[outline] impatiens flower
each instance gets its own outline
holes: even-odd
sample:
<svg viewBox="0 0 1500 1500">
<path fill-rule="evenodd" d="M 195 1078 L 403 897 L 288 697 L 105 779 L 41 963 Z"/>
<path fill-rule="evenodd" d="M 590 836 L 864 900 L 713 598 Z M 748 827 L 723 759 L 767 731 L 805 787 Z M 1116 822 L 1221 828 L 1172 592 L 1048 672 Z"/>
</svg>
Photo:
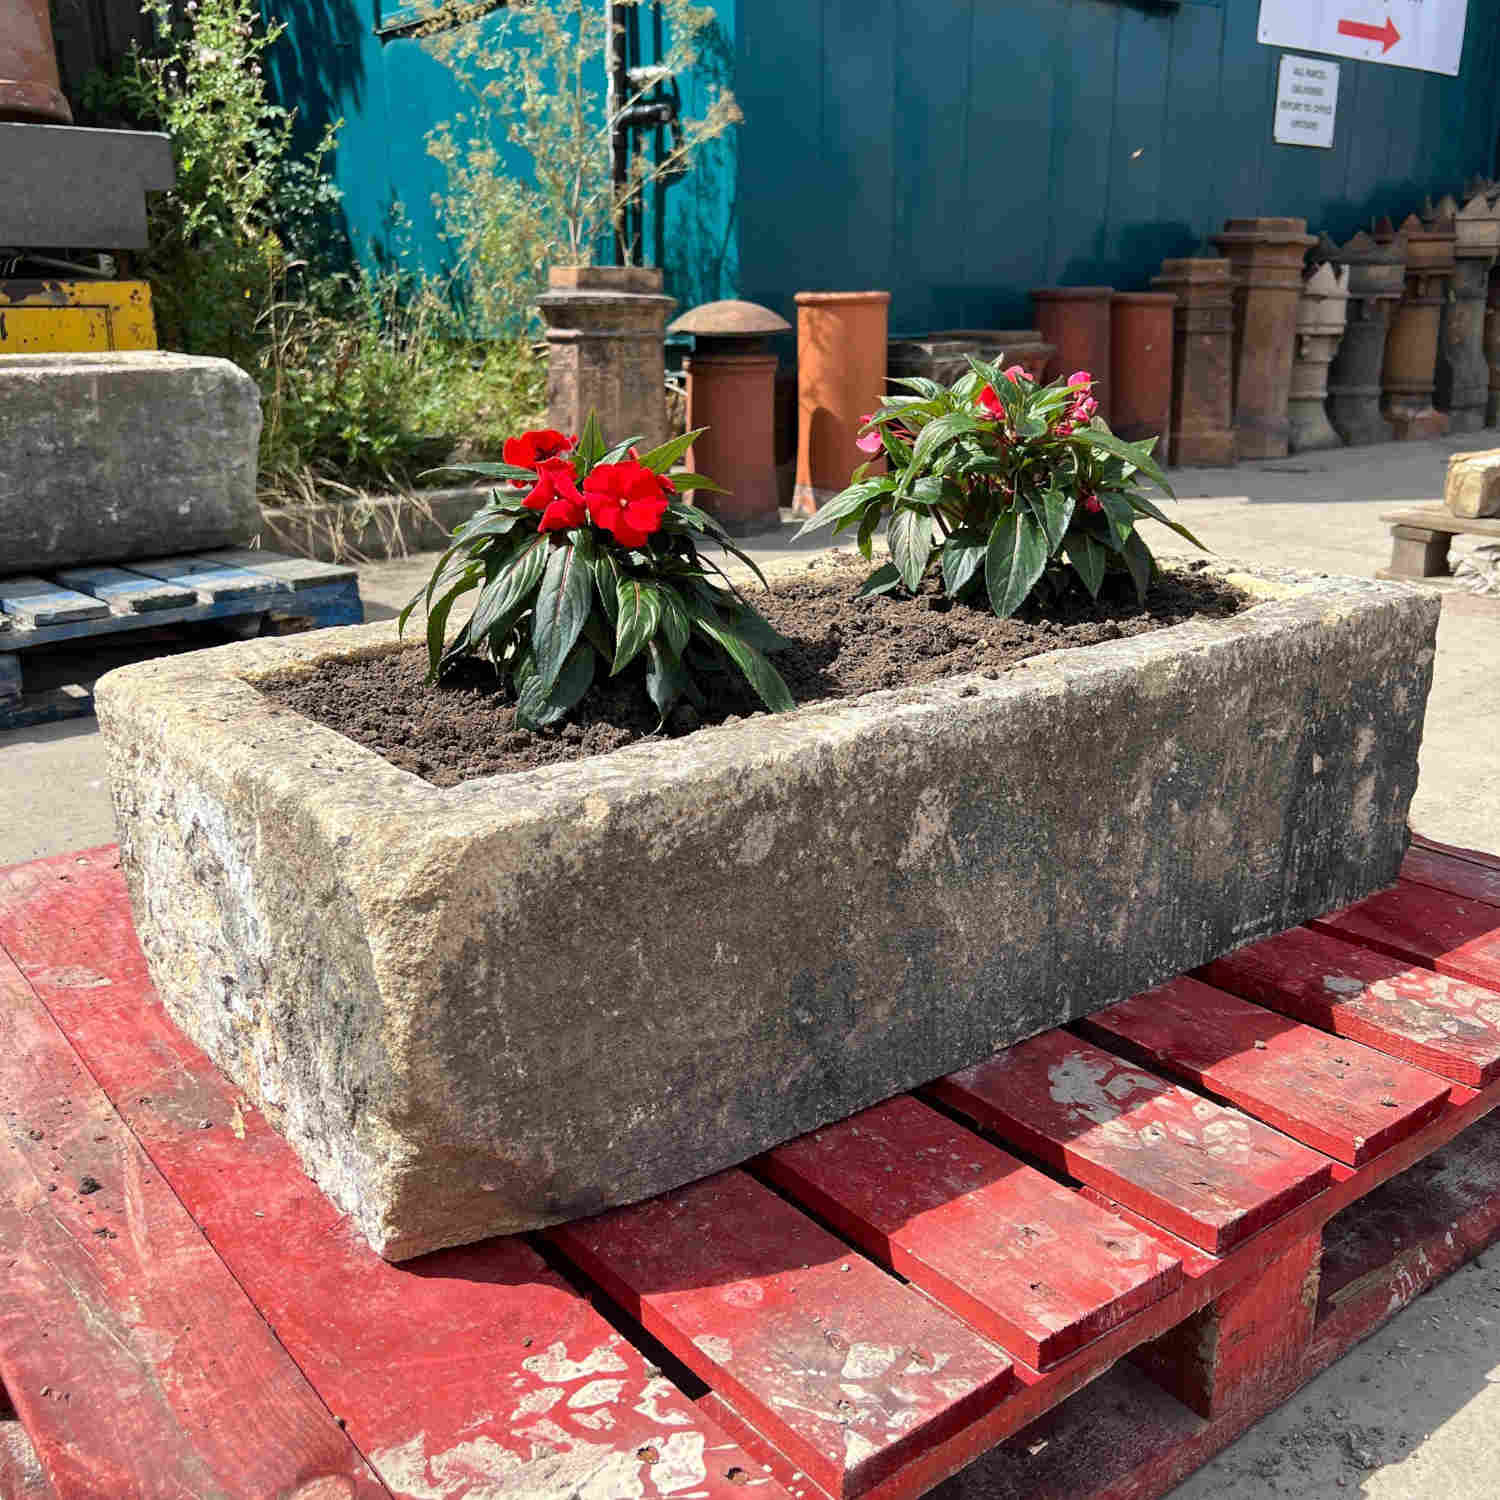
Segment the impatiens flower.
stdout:
<svg viewBox="0 0 1500 1500">
<path fill-rule="evenodd" d="M 1069 387 L 1077 387 L 1081 386 L 1087 388 L 1093 384 L 1093 376 L 1088 371 L 1078 371 L 1070 375 L 1067 383 Z"/>
<path fill-rule="evenodd" d="M 1031 382 L 1031 376 L 1024 366 L 1017 364 L 1006 369 L 1003 373 L 1008 380 L 1015 384 L 1019 385 L 1022 381 Z"/>
<path fill-rule="evenodd" d="M 1057 436 L 1064 437 L 1071 435 L 1075 429 L 1074 423 L 1070 420 L 1063 420 L 1056 424 L 1054 431 Z"/>
<path fill-rule="evenodd" d="M 585 479 L 583 496 L 591 521 L 612 534 L 618 542 L 627 547 L 640 547 L 658 530 L 669 503 L 669 491 L 659 476 L 638 462 L 627 460 L 623 462 L 597 465 Z"/>
<path fill-rule="evenodd" d="M 1081 496 L 1081 501 L 1084 511 L 1090 514 L 1100 514 L 1103 508 L 1101 503 L 1095 494 L 1089 493 Z"/>
<path fill-rule="evenodd" d="M 582 503 L 576 485 L 576 470 L 572 461 L 560 458 L 546 458 L 538 461 L 535 466 L 538 477 L 537 482 L 524 498 L 523 503 L 528 508 L 544 512 L 558 497 Z"/>
<path fill-rule="evenodd" d="M 856 438 L 856 447 L 863 452 L 873 454 L 881 452 L 883 447 L 882 437 L 878 428 Z M 867 413 L 860 417 L 860 425 L 863 426 L 871 421 L 873 414 Z"/>
<path fill-rule="evenodd" d="M 979 393 L 978 403 L 987 415 L 996 420 L 1004 419 L 1005 411 L 1003 405 L 993 386 L 986 384 Z"/>
<path fill-rule="evenodd" d="M 583 525 L 588 518 L 584 498 L 575 492 L 571 494 L 561 495 L 548 504 L 541 517 L 538 527 L 539 532 L 570 530 Z"/>
<path fill-rule="evenodd" d="M 518 437 L 507 439 L 503 447 L 503 462 L 522 468 L 536 469 L 541 462 L 566 452 L 576 446 L 576 437 L 566 435 L 554 429 L 540 429 L 527 432 Z"/>
</svg>

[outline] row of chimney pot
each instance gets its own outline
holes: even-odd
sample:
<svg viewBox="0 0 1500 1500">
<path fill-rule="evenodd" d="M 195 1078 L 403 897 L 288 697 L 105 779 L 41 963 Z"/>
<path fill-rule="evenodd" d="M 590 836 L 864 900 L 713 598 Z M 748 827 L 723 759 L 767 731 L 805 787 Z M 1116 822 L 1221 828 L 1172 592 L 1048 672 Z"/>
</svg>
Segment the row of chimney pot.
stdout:
<svg viewBox="0 0 1500 1500">
<path fill-rule="evenodd" d="M 1500 419 L 1500 182 L 1475 181 L 1462 204 L 1449 195 L 1398 225 L 1383 218 L 1342 245 L 1308 233 L 1304 219 L 1273 217 L 1229 220 L 1200 256 L 1166 260 L 1146 292 L 1094 286 L 1039 288 L 1032 293 L 1033 328 L 1016 330 L 945 329 L 919 338 L 888 339 L 888 291 L 797 293 L 797 438 L 792 505 L 809 513 L 844 487 L 861 456 L 853 446 L 861 422 L 896 377 L 920 375 L 949 384 L 967 370 L 969 355 L 1021 365 L 1038 381 L 1091 371 L 1102 414 L 1129 441 L 1160 434 L 1159 450 L 1172 465 L 1218 465 L 1342 446 L 1476 431 Z M 769 340 L 790 326 L 769 308 L 727 300 L 694 309 L 671 326 L 696 340 L 686 364 L 688 427 L 710 427 L 687 460 L 730 492 L 699 497 L 740 534 L 775 525 L 779 513 L 774 418 L 777 360 Z M 674 303 L 662 293 L 659 271 L 592 269 L 558 272 L 541 304 L 551 346 L 550 421 L 570 431 L 595 407 L 607 431 L 639 431 L 655 442 L 664 430 L 649 393 L 662 388 L 662 332 Z"/>
</svg>

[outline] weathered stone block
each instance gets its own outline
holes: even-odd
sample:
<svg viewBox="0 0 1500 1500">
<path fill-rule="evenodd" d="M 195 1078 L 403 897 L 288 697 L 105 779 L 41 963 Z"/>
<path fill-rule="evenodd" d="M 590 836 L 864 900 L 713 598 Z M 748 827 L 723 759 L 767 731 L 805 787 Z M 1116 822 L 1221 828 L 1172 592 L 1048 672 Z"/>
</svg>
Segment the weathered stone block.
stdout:
<svg viewBox="0 0 1500 1500">
<path fill-rule="evenodd" d="M 1036 658 L 995 681 L 977 676 L 820 704 L 578 762 L 438 789 L 260 694 L 256 676 L 325 658 L 400 650 L 391 623 L 246 643 L 129 666 L 98 683 L 124 867 L 153 980 L 169 1012 L 286 1135 L 313 1176 L 387 1258 L 580 1216 L 694 1179 L 1391 882 L 1403 856 L 1440 600 L 1408 586 L 1280 574 L 1247 583 L 1273 596 L 1242 614 Z"/>
<path fill-rule="evenodd" d="M 260 516 L 255 496 L 256 456 L 261 423 L 257 388 L 249 376 L 229 361 L 155 352 L 0 356 L 0 575 L 88 562 L 120 560 L 242 543 L 258 533 Z"/>
<path fill-rule="evenodd" d="M 1453 515 L 1469 519 L 1500 515 L 1500 448 L 1452 455 L 1449 460 L 1445 485 L 1444 504 Z"/>
</svg>

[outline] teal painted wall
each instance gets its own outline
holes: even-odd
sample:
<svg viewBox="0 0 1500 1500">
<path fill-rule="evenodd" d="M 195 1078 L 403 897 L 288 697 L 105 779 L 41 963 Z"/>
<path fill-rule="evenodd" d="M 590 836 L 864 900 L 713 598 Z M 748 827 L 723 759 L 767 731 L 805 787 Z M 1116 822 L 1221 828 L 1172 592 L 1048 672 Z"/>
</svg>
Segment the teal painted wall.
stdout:
<svg viewBox="0 0 1500 1500">
<path fill-rule="evenodd" d="M 1177 8 L 1096 0 L 793 0 L 777 5 L 720 0 L 736 14 L 742 127 L 737 201 L 742 294 L 787 312 L 795 289 L 891 288 L 893 331 L 1025 324 L 1028 288 L 1061 282 L 1141 289 L 1164 256 L 1187 254 L 1230 215 L 1295 214 L 1343 239 L 1376 213 L 1401 213 L 1495 165 L 1498 0 L 1471 0 L 1461 74 L 1456 78 L 1343 60 L 1334 149 L 1273 145 L 1271 131 L 1279 51 L 1255 42 L 1260 0 L 1184 0 Z"/>
<path fill-rule="evenodd" d="M 1184 0 L 1175 7 L 1138 0 L 714 0 L 719 22 L 684 93 L 693 113 L 710 78 L 733 87 L 746 117 L 734 138 L 711 145 L 697 170 L 667 194 L 668 286 L 684 305 L 739 294 L 789 312 L 796 289 L 891 288 L 893 330 L 1024 324 L 1030 286 L 1067 282 L 1142 288 L 1164 256 L 1188 253 L 1229 215 L 1292 214 L 1342 239 L 1378 212 L 1400 214 L 1496 165 L 1500 0 L 1472 0 L 1459 78 L 1343 60 L 1334 149 L 1272 145 L 1271 125 L 1279 52 L 1254 40 L 1260 0 Z M 346 120 L 333 170 L 342 189 L 350 236 L 364 259 L 404 244 L 414 260 L 435 268 L 443 257 L 429 198 L 442 187 L 442 170 L 426 154 L 426 131 L 463 107 L 460 89 L 414 38 L 378 34 L 393 18 L 394 0 L 266 0 L 288 27 L 272 78 L 309 133 L 334 116 Z M 400 202 L 408 228 L 393 241 L 389 219 Z"/>
</svg>

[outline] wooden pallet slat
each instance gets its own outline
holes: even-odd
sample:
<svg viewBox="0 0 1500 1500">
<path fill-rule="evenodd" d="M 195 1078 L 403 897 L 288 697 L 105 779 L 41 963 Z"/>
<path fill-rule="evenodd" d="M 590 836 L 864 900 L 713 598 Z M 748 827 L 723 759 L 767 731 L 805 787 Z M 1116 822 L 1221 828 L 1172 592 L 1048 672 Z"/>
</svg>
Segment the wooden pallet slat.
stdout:
<svg viewBox="0 0 1500 1500">
<path fill-rule="evenodd" d="M 192 590 L 201 603 L 209 605 L 278 594 L 289 590 L 288 585 L 266 574 L 204 561 L 200 556 L 186 556 L 133 560 L 124 565 L 126 571 L 156 579 L 173 586 Z"/>
<path fill-rule="evenodd" d="M 328 1493 L 371 1500 L 386 1493 L 139 1147 L 10 960 L 0 954 L 0 1000 L 7 1042 L 0 1052 L 0 1260 L 5 1270 L 0 1306 L 0 1374 L 53 1487 L 62 1495 L 287 1495 L 321 1481 Z"/>
<path fill-rule="evenodd" d="M 127 571 L 120 567 L 94 566 L 59 570 L 55 576 L 60 584 L 103 601 L 114 615 L 146 614 L 159 610 L 192 606 L 198 597 L 193 590 Z"/>
<path fill-rule="evenodd" d="M 0 611 L 18 621 L 23 631 L 46 626 L 98 619 L 110 615 L 109 605 L 101 600 L 42 578 L 30 576 L 17 576 L 0 579 Z"/>
<path fill-rule="evenodd" d="M 1188 976 L 1151 989 L 1085 1019 L 1078 1028 L 1108 1049 L 1194 1083 L 1306 1145 L 1351 1165 L 1361 1164 L 1434 1118 L 1449 1096 L 1450 1086 L 1428 1073 L 1404 1065 L 1363 1045 L 1289 1020 Z"/>
<path fill-rule="evenodd" d="M 1358 903 L 1308 922 L 1308 926 L 1367 946 L 1387 954 L 1490 989 L 1500 990 L 1500 910 L 1479 902 L 1458 898 L 1430 887 L 1403 881 Z"/>
<path fill-rule="evenodd" d="M 788 1143 L 762 1158 L 758 1167 L 779 1187 L 1037 1371 L 1049 1368 L 1182 1284 L 1182 1262 L 1133 1228 L 913 1098 L 906 1095 Z"/>
<path fill-rule="evenodd" d="M 948 1076 L 933 1086 L 933 1093 L 946 1104 L 1056 1168 L 1097 1189 L 1217 1256 L 1329 1186 L 1333 1163 L 1255 1120 L 1167 1082 L 1065 1031 L 1052 1031 L 1022 1042 L 976 1066 Z"/>
<path fill-rule="evenodd" d="M 472 1500 L 475 1495 L 571 1494 L 651 1500 L 695 1494 L 713 1500 L 776 1500 L 783 1493 L 520 1238 L 499 1238 L 396 1266 L 380 1260 L 304 1173 L 290 1147 L 166 1017 L 152 989 L 131 921 L 116 851 L 109 847 L 0 871 L 0 944 L 13 954 L 199 1228 L 397 1500 Z M 284 1493 L 247 1484 L 226 1490 L 236 1500 Z"/>
<path fill-rule="evenodd" d="M 357 579 L 357 570 L 352 566 L 287 555 L 261 549 L 241 548 L 225 548 L 197 554 L 206 561 L 270 577 L 294 592 L 302 591 Z"/>
<path fill-rule="evenodd" d="M 1484 1088 L 1500 1077 L 1500 994 L 1311 927 L 1301 927 L 1237 950 L 1198 969 L 1195 975 L 1211 985 L 1308 1024 L 1353 1040 L 1470 1088 Z"/>
<path fill-rule="evenodd" d="M 744 1172 L 730 1171 L 643 1203 L 546 1231 L 554 1244 L 708 1384 L 748 1418 L 835 1500 L 863 1494 L 998 1402 L 1015 1381 L 1011 1360 L 930 1300 L 896 1281 Z"/>
<path fill-rule="evenodd" d="M 1401 880 L 1432 887 L 1469 900 L 1500 907 L 1500 868 L 1414 844 L 1402 861 Z"/>
</svg>

